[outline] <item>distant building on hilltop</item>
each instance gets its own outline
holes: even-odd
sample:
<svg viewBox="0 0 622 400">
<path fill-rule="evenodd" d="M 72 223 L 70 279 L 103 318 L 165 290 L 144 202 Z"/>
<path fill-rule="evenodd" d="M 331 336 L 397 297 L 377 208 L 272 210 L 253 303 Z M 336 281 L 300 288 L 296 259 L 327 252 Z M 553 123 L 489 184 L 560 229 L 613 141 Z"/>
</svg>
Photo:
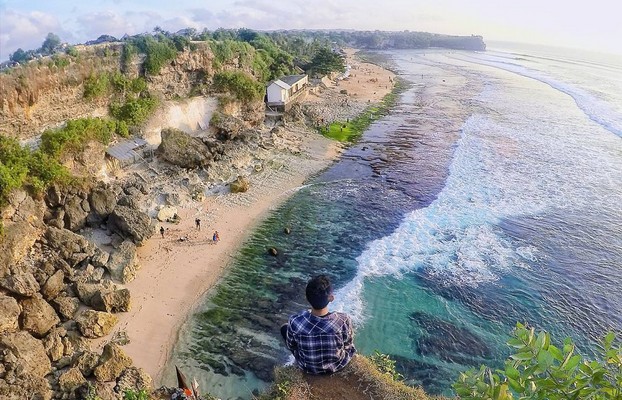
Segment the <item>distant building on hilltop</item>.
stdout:
<svg viewBox="0 0 622 400">
<path fill-rule="evenodd" d="M 306 95 L 309 84 L 309 80 L 306 74 L 301 75 L 290 75 L 282 77 L 269 83 L 266 90 L 267 94 L 266 99 L 267 106 L 271 109 L 281 111 L 287 111 L 295 101 Z"/>
</svg>

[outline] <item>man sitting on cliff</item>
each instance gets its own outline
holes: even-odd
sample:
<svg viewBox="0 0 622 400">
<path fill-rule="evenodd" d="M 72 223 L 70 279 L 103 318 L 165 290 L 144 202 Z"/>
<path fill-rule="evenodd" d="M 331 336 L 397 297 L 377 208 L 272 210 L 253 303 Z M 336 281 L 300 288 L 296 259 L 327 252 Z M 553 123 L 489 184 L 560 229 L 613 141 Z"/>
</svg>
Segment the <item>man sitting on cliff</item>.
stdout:
<svg viewBox="0 0 622 400">
<path fill-rule="evenodd" d="M 310 280 L 306 287 L 306 297 L 312 308 L 308 310 L 290 317 L 289 322 L 281 327 L 281 333 L 286 341 L 286 345 L 294 356 L 297 365 L 306 372 L 312 374 L 331 374 L 344 368 L 349 362 L 356 351 L 353 342 L 353 333 L 351 319 L 347 314 L 329 311 L 328 305 L 334 298 L 330 281 L 325 275 L 320 275 Z"/>
</svg>

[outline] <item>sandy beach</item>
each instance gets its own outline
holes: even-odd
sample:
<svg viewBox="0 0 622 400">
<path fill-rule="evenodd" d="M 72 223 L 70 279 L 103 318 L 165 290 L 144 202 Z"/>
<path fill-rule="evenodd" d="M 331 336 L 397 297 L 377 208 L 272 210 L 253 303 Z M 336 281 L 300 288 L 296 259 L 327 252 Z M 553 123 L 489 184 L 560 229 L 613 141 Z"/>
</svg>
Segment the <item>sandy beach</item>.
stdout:
<svg viewBox="0 0 622 400">
<path fill-rule="evenodd" d="M 162 382 L 165 366 L 177 337 L 178 329 L 204 295 L 225 273 L 232 258 L 256 225 L 298 189 L 311 176 L 330 166 L 339 156 L 343 147 L 340 143 L 329 140 L 303 126 L 289 123 L 285 128 L 288 135 L 299 143 L 301 152 L 282 157 L 282 166 L 277 169 L 265 169 L 249 177 L 250 189 L 247 193 L 226 194 L 209 197 L 188 207 L 179 209 L 180 224 L 159 224 L 167 228 L 163 238 L 158 232 L 139 249 L 141 269 L 137 278 L 128 284 L 132 297 L 132 310 L 120 316 L 120 321 L 113 332 L 125 331 L 131 342 L 123 347 L 137 367 L 144 368 L 154 379 L 156 386 L 167 382 Z M 362 63 L 354 58 L 355 49 L 347 49 L 347 60 L 355 76 L 332 85 L 318 95 L 311 95 L 307 101 L 320 102 L 336 98 L 344 88 L 352 101 L 364 103 L 376 102 L 391 90 L 394 73 L 372 64 Z M 215 245 L 212 241 L 212 235 L 217 230 L 221 239 Z M 201 230 L 195 228 L 195 218 L 201 218 Z M 186 241 L 179 241 L 180 237 L 188 237 Z"/>
</svg>

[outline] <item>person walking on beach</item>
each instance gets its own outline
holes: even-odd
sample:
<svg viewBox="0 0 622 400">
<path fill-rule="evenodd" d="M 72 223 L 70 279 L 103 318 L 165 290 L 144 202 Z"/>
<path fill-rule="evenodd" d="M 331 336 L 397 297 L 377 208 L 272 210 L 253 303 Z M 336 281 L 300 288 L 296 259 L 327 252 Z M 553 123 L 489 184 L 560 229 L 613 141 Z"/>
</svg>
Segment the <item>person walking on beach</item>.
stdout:
<svg viewBox="0 0 622 400">
<path fill-rule="evenodd" d="M 161 226 L 159 232 L 160 230 L 161 237 L 164 238 L 164 236 L 165 230 L 163 226 Z"/>
<path fill-rule="evenodd" d="M 312 308 L 290 317 L 288 323 L 281 326 L 281 332 L 287 347 L 292 353 L 296 361 L 296 365 L 307 373 L 318 375 L 334 373 L 344 368 L 350 361 L 356 351 L 353 341 L 353 332 L 351 319 L 347 314 L 338 312 L 329 312 L 328 304 L 334 300 L 333 289 L 328 276 L 320 275 L 311 279 L 306 286 L 306 298 Z"/>
<path fill-rule="evenodd" d="M 215 231 L 213 235 L 213 241 L 215 245 L 220 239 L 219 240 L 219 235 L 218 231 Z"/>
<path fill-rule="evenodd" d="M 202 221 L 198 218 L 195 219 L 195 223 L 197 230 L 201 231 L 199 230 L 201 230 L 201 225 L 200 227 L 201 222 Z"/>
</svg>

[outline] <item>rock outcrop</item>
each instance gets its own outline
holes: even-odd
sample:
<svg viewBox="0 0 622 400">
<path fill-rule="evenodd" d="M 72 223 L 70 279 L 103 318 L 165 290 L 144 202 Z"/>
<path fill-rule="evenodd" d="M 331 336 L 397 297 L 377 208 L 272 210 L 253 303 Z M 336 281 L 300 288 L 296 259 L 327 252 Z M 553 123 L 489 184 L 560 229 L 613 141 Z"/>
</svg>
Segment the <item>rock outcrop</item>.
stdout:
<svg viewBox="0 0 622 400">
<path fill-rule="evenodd" d="M 97 338 L 108 334 L 116 324 L 118 322 L 118 318 L 114 315 L 109 313 L 91 310 L 86 310 L 77 316 L 76 320 L 79 329 L 82 335 L 88 338 Z"/>
<path fill-rule="evenodd" d="M 192 168 L 207 167 L 213 158 L 209 150 L 200 139 L 192 137 L 186 133 L 176 129 L 168 128 L 161 131 L 162 142 L 158 148 L 158 153 L 165 161 L 183 168 Z"/>
<path fill-rule="evenodd" d="M 51 305 L 44 300 L 40 294 L 36 294 L 36 295 L 21 302 L 22 309 L 23 329 L 29 332 L 34 336 L 38 337 L 42 337 L 53 327 L 60 322 L 60 319 Z"/>
<path fill-rule="evenodd" d="M 0 294 L 0 334 L 7 332 L 13 332 L 18 330 L 19 326 L 18 319 L 21 312 L 21 309 L 16 299 L 12 297 Z"/>
<path fill-rule="evenodd" d="M 238 178 L 229 185 L 231 193 L 240 193 L 248 191 L 250 185 L 248 179 L 242 176 L 238 176 Z"/>
<path fill-rule="evenodd" d="M 144 241 L 152 236 L 154 232 L 154 227 L 149 216 L 143 212 L 124 206 L 117 206 L 109 216 L 108 223 L 108 227 L 111 231 L 120 233 L 123 236 L 131 238 L 137 245 L 141 245 Z"/>
<path fill-rule="evenodd" d="M 30 297 L 36 294 L 40 290 L 40 286 L 35 278 L 31 272 L 25 272 L 27 273 L 16 274 L 5 277 L 0 280 L 0 287 L 4 288 L 10 292 L 21 296 Z"/>
<path fill-rule="evenodd" d="M 106 267 L 111 274 L 112 278 L 123 283 L 127 283 L 133 280 L 136 276 L 138 269 L 140 268 L 135 245 L 130 241 L 126 239 L 110 257 Z"/>
<path fill-rule="evenodd" d="M 23 331 L 7 333 L 0 337 L 0 350 L 5 352 L 4 361 L 6 370 L 12 370 L 16 368 L 11 364 L 19 365 L 20 371 L 20 375 L 31 375 L 41 378 L 51 372 L 51 364 L 41 341 L 35 338 L 27 332 Z M 14 357 L 13 361 L 7 359 L 7 351 L 11 353 Z"/>
<path fill-rule="evenodd" d="M 94 370 L 94 374 L 97 380 L 101 382 L 107 382 L 116 380 L 121 375 L 124 370 L 132 365 L 132 361 L 118 345 L 110 343 L 105 346 L 98 365 Z"/>
</svg>

